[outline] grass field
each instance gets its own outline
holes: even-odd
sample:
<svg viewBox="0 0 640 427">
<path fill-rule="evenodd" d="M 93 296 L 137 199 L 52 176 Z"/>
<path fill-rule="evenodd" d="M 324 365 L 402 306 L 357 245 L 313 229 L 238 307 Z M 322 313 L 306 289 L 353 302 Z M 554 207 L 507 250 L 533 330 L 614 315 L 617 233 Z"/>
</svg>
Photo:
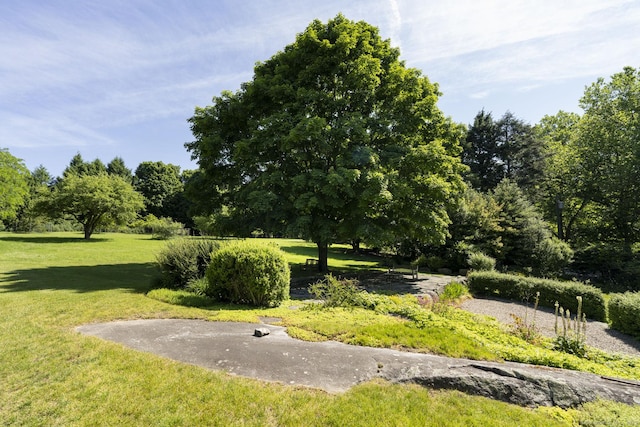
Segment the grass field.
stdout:
<svg viewBox="0 0 640 427">
<path fill-rule="evenodd" d="M 101 234 L 86 242 L 79 233 L 23 234 L 0 233 L 0 425 L 73 426 L 77 425 L 232 426 L 348 426 L 352 425 L 415 426 L 540 426 L 569 425 L 579 419 L 611 419 L 611 406 L 593 406 L 581 411 L 563 411 L 556 409 L 531 410 L 455 392 L 429 391 L 413 385 L 394 385 L 378 381 L 360 385 L 343 394 L 332 395 L 316 390 L 290 387 L 231 376 L 128 349 L 118 344 L 80 335 L 74 329 L 77 325 L 120 319 L 155 318 L 180 318 L 256 320 L 261 310 L 239 310 L 235 307 L 210 309 L 187 308 L 164 303 L 145 296 L 155 272 L 154 255 L 166 244 L 141 235 Z M 352 268 L 376 265 L 377 260 L 348 257 L 340 250 L 331 253 L 330 265 Z M 280 241 L 281 246 L 290 248 L 294 264 L 316 253 L 313 246 L 300 241 Z"/>
</svg>

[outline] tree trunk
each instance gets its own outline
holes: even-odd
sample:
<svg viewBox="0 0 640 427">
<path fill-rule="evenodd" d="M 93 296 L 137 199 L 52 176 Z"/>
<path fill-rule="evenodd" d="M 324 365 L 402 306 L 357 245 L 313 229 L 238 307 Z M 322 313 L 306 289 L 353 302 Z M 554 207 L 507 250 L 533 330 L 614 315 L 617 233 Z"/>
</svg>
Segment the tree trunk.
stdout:
<svg viewBox="0 0 640 427">
<path fill-rule="evenodd" d="M 89 223 L 87 223 L 83 225 L 84 233 L 84 238 L 85 240 L 89 240 L 90 239 L 95 227 Z"/>
<path fill-rule="evenodd" d="M 321 273 L 328 273 L 328 243 L 324 242 L 317 242 L 318 252 L 318 271 Z"/>
</svg>

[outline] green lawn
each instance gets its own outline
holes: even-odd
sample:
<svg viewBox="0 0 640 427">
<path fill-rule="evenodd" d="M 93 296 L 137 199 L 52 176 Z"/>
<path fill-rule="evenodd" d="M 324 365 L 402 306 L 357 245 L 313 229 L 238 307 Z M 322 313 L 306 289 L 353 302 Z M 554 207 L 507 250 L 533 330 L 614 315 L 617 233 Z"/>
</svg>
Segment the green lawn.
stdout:
<svg viewBox="0 0 640 427">
<path fill-rule="evenodd" d="M 569 425 L 579 417 L 611 419 L 611 406 L 595 407 L 584 412 L 547 409 L 531 410 L 455 392 L 436 392 L 409 385 L 393 385 L 379 381 L 363 384 L 343 394 L 334 395 L 315 390 L 265 383 L 211 371 L 125 348 L 121 345 L 77 334 L 73 328 L 85 323 L 138 318 L 196 318 L 216 320 L 237 319 L 257 321 L 258 314 L 285 314 L 294 311 L 287 308 L 268 310 L 240 310 L 236 307 L 209 309 L 188 308 L 164 303 L 146 296 L 154 271 L 154 255 L 166 244 L 141 235 L 99 234 L 90 241 L 84 241 L 79 233 L 25 234 L 0 233 L 0 425 L 134 425 L 307 426 L 386 425 L 534 426 Z M 350 258 L 339 252 L 331 252 L 330 266 L 375 266 L 376 260 Z M 313 245 L 287 240 L 279 243 L 301 260 L 307 258 Z M 292 321 L 300 322 L 303 315 L 298 312 Z M 616 407 L 622 414 L 628 409 Z"/>
</svg>

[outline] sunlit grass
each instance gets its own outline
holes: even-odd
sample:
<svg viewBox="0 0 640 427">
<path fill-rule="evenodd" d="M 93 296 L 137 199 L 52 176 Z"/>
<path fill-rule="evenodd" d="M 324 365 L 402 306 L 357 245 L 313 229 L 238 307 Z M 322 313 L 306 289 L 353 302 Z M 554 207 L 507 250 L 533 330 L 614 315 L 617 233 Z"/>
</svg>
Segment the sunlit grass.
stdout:
<svg viewBox="0 0 640 427">
<path fill-rule="evenodd" d="M 332 395 L 316 390 L 291 387 L 232 376 L 177 362 L 77 333 L 74 327 L 87 323 L 140 318 L 196 318 L 200 319 L 258 321 L 258 315 L 302 319 L 306 314 L 293 301 L 279 308 L 263 310 L 232 306 L 212 306 L 205 309 L 169 304 L 146 296 L 152 278 L 155 274 L 154 257 L 165 243 L 138 235 L 98 234 L 93 241 L 84 241 L 80 233 L 62 233 L 23 235 L 0 233 L 0 425 L 124 425 L 315 426 L 378 425 L 393 426 L 428 425 L 529 426 L 570 425 L 570 421 L 551 419 L 544 411 L 527 409 L 455 392 L 436 392 L 409 385 L 393 385 L 380 381 L 360 385 L 343 394 Z M 365 329 L 371 326 L 364 316 L 356 327 Z M 341 333 L 337 324 L 327 328 L 327 333 Z"/>
</svg>

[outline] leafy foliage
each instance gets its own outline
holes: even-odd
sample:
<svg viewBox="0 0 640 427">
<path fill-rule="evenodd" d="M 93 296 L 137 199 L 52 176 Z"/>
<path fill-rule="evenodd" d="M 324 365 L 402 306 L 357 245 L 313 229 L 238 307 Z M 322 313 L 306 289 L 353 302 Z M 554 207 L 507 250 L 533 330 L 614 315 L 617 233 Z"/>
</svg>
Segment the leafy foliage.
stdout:
<svg viewBox="0 0 640 427">
<path fill-rule="evenodd" d="M 77 153 L 70 162 L 63 172 L 63 177 L 59 179 L 61 180 L 70 175 L 80 176 L 93 175 L 99 175 L 108 173 L 107 168 L 99 158 L 91 162 L 86 162 L 80 153 Z"/>
<path fill-rule="evenodd" d="M 30 175 L 29 171 L 21 160 L 10 154 L 8 150 L 0 149 L 0 221 L 11 220 L 15 218 L 18 210 L 24 202 L 29 193 L 29 188 L 28 184 Z"/>
<path fill-rule="evenodd" d="M 369 297 L 369 294 L 358 287 L 358 281 L 354 279 L 339 279 L 331 275 L 326 275 L 324 279 L 316 283 L 309 287 L 309 292 L 317 298 L 321 300 L 324 307 L 353 307 L 372 308 L 376 305 L 374 299 Z"/>
<path fill-rule="evenodd" d="M 493 119 L 491 114 L 482 110 L 475 116 L 473 125 L 469 128 L 462 155 L 464 163 L 470 166 L 469 180 L 474 187 L 483 191 L 487 191 L 496 187 L 503 179 L 507 178 L 512 180 L 522 187 L 528 189 L 534 186 L 541 176 L 544 166 L 544 157 L 542 141 L 534 131 L 533 127 L 516 118 L 511 112 L 506 112 L 497 122 Z"/>
<path fill-rule="evenodd" d="M 114 175 L 122 177 L 125 181 L 131 183 L 133 178 L 131 169 L 127 168 L 124 160 L 120 157 L 115 157 L 112 161 L 107 164 L 106 168 L 106 172 L 110 175 Z"/>
<path fill-rule="evenodd" d="M 640 71 L 626 66 L 623 71 L 612 76 L 608 83 L 602 77 L 586 89 L 580 103 L 585 112 L 579 124 L 576 139 L 576 153 L 579 160 L 578 180 L 585 195 L 602 209 L 602 215 L 599 227 L 624 243 L 628 249 L 640 238 L 640 162 L 639 130 L 640 126 Z"/>
<path fill-rule="evenodd" d="M 158 219 L 156 218 L 155 220 L 147 223 L 152 229 L 152 234 L 154 238 L 159 239 L 165 240 L 180 235 L 186 234 L 184 227 L 184 225 L 169 218 L 162 218 Z"/>
<path fill-rule="evenodd" d="M 622 294 L 613 294 L 608 302 L 609 314 L 609 318 L 611 323 L 611 327 L 617 330 L 634 336 L 640 339 L 640 292 L 627 292 Z"/>
<path fill-rule="evenodd" d="M 269 233 L 289 233 L 317 243 L 320 271 L 327 271 L 327 246 L 337 241 L 361 240 L 376 245 L 394 243 L 409 236 L 431 242 L 442 242 L 449 220 L 446 209 L 457 197 L 462 188 L 458 141 L 462 135 L 462 128 L 443 115 L 436 105 L 438 88 L 417 70 L 407 68 L 399 59 L 399 51 L 379 36 L 378 29 L 364 22 L 353 22 L 340 15 L 327 23 L 315 21 L 288 46 L 268 60 L 255 66 L 253 81 L 244 84 L 238 93 L 225 92 L 213 99 L 215 105 L 197 109 L 190 121 L 195 141 L 185 145 L 200 165 L 201 172 L 191 184 L 200 198 L 210 201 L 209 206 L 202 206 L 208 215 L 226 206 L 236 235 L 245 236 L 257 228 Z"/>
<path fill-rule="evenodd" d="M 557 274 L 561 268 L 569 264 L 573 253 L 568 244 L 559 240 L 553 236 L 548 226 L 543 220 L 540 214 L 515 183 L 505 179 L 493 191 L 492 196 L 500 206 L 499 221 L 502 230 L 500 234 L 502 246 L 496 257 L 505 264 L 520 267 L 531 267 L 535 273 L 543 275 Z"/>
<path fill-rule="evenodd" d="M 156 263 L 160 270 L 161 274 L 161 278 L 160 282 L 161 286 L 171 288 L 186 288 L 192 281 L 204 277 L 212 255 L 219 247 L 219 242 L 209 239 L 187 238 L 171 240 L 156 256 Z"/>
<path fill-rule="evenodd" d="M 492 271 L 495 269 L 496 261 L 495 259 L 483 253 L 479 252 L 474 252 L 469 255 L 468 259 L 468 263 L 469 267 L 472 271 Z"/>
<path fill-rule="evenodd" d="M 89 239 L 95 230 L 100 226 L 107 225 L 112 223 L 125 224 L 135 219 L 137 212 L 143 208 L 142 196 L 134 190 L 131 185 L 118 176 L 113 176 L 102 173 L 95 175 L 76 175 L 71 173 L 55 185 L 49 197 L 40 199 L 38 203 L 38 210 L 53 218 L 69 215 L 83 226 L 85 239 Z"/>
<path fill-rule="evenodd" d="M 183 191 L 183 184 L 180 177 L 180 167 L 170 164 L 166 164 L 160 161 L 156 162 L 147 161 L 139 164 L 135 171 L 133 180 L 135 189 L 144 196 L 145 208 L 146 212 L 157 217 L 173 217 L 168 206 L 171 200 Z"/>
<path fill-rule="evenodd" d="M 289 297 L 290 270 L 284 253 L 275 246 L 262 244 L 251 241 L 237 241 L 224 246 L 213 254 L 206 272 L 206 277 L 209 285 L 206 291 L 207 295 L 221 301 L 259 306 L 276 306 Z"/>
<path fill-rule="evenodd" d="M 441 302 L 454 302 L 470 296 L 468 287 L 463 283 L 453 281 L 445 285 L 439 296 Z"/>
</svg>

